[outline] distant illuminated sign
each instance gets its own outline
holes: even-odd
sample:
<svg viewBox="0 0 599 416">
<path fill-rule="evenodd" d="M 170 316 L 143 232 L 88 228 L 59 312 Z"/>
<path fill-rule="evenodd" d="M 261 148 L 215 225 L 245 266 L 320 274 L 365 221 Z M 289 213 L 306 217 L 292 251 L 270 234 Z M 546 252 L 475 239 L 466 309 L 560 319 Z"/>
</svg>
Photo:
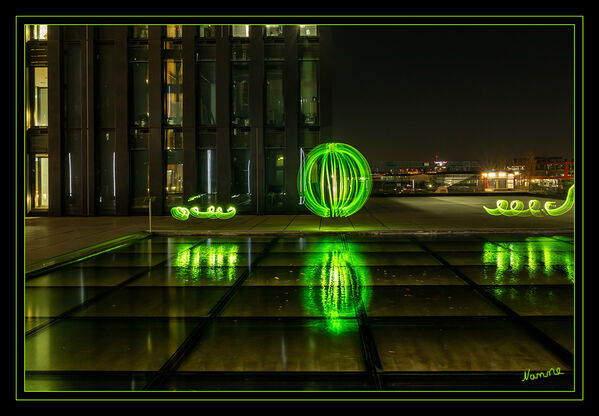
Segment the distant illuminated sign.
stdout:
<svg viewBox="0 0 599 416">
<path fill-rule="evenodd" d="M 506 216 L 523 216 L 521 217 L 533 216 L 542 217 L 546 215 L 553 216 L 558 216 L 567 213 L 574 205 L 574 185 L 572 185 L 569 190 L 566 199 L 562 205 L 556 208 L 556 202 L 552 201 L 548 201 L 541 208 L 541 203 L 537 200 L 530 200 L 528 204 L 528 208 L 524 210 L 524 203 L 518 200 L 514 200 L 509 203 L 505 200 L 497 200 L 496 208 L 492 209 L 482 206 L 488 214 L 497 216 L 501 215 Z"/>
</svg>

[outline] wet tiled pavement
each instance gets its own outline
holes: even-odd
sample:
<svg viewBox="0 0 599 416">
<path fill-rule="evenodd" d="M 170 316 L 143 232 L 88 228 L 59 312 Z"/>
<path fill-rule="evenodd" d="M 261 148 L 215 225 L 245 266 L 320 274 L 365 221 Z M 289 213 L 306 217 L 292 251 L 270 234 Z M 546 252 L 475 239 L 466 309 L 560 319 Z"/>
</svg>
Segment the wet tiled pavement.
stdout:
<svg viewBox="0 0 599 416">
<path fill-rule="evenodd" d="M 491 234 L 362 236 L 349 233 L 336 233 L 323 236 L 181 237 L 154 236 L 48 271 L 28 275 L 26 282 L 26 388 L 31 391 L 90 390 L 435 390 L 572 389 L 574 281 L 574 247 L 572 235 Z M 522 383 L 523 370 L 539 371 L 560 367 L 563 374 L 542 385 Z"/>
</svg>

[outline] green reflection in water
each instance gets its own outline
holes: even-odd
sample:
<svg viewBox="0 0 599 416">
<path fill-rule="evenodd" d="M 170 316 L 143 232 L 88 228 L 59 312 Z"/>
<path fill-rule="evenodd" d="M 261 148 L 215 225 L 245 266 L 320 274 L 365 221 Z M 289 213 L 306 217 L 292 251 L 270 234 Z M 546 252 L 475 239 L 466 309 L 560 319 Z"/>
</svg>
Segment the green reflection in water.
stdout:
<svg viewBox="0 0 599 416">
<path fill-rule="evenodd" d="M 564 246 L 548 241 L 529 241 L 522 242 L 506 243 L 500 246 L 490 243 L 485 243 L 482 255 L 482 260 L 485 266 L 495 266 L 493 267 L 484 267 L 483 276 L 484 280 L 493 280 L 495 284 L 501 285 L 518 284 L 518 276 L 523 270 L 532 278 L 540 273 L 550 276 L 557 271 L 565 272 L 569 280 L 574 282 L 574 250 L 564 250 Z"/>
<path fill-rule="evenodd" d="M 351 265 L 355 263 L 360 254 L 351 252 L 336 244 L 328 244 L 322 251 L 314 254 L 307 263 L 307 267 L 303 269 L 307 283 L 304 292 L 304 308 L 310 311 L 319 311 L 326 317 L 321 327 L 331 334 L 339 334 L 357 329 L 356 322 L 353 318 L 357 316 L 356 310 L 361 300 L 365 306 L 369 303 L 371 296 L 371 289 L 369 285 L 369 276 L 365 268 L 356 268 Z"/>
<path fill-rule="evenodd" d="M 236 269 L 239 259 L 238 253 L 240 249 L 239 244 L 207 244 L 179 252 L 176 256 L 173 263 L 176 277 L 187 283 L 193 283 L 206 278 L 213 280 L 230 282 L 234 280 L 236 275 Z"/>
</svg>

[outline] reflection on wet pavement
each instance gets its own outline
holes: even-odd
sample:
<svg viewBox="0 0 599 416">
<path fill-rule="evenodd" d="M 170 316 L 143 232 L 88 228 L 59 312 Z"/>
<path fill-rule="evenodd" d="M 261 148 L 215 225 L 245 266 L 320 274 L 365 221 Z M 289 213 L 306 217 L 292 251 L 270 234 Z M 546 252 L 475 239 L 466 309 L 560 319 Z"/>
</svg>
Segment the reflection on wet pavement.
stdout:
<svg viewBox="0 0 599 416">
<path fill-rule="evenodd" d="M 571 236 L 483 235 L 426 235 L 370 236 L 346 234 L 329 234 L 321 236 L 233 237 L 154 236 L 26 279 L 26 389 L 31 390 L 141 390 L 153 380 L 160 380 L 157 389 L 252 390 L 367 390 L 375 388 L 373 376 L 385 381 L 382 388 L 394 389 L 406 383 L 404 374 L 418 373 L 420 390 L 450 387 L 456 371 L 484 377 L 489 388 L 519 387 L 523 369 L 542 370 L 559 366 L 565 372 L 571 369 L 561 349 L 573 353 L 574 245 Z M 567 390 L 573 378 L 565 376 L 559 381 Z M 373 372 L 377 359 L 381 368 Z M 181 359 L 171 361 L 176 352 Z"/>
</svg>

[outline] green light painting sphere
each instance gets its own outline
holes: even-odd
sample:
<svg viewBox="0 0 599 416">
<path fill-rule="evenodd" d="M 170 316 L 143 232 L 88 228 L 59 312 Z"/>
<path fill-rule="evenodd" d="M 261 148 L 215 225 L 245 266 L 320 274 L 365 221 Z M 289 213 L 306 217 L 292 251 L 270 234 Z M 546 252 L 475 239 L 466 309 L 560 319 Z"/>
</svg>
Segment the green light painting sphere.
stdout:
<svg viewBox="0 0 599 416">
<path fill-rule="evenodd" d="M 315 214 L 324 217 L 343 217 L 351 215 L 361 209 L 366 202 L 371 192 L 372 182 L 370 166 L 364 156 L 357 150 L 349 145 L 341 143 L 323 143 L 312 149 L 305 158 L 305 166 L 301 166 L 298 176 L 298 188 L 300 196 L 304 197 L 306 207 Z"/>
</svg>

